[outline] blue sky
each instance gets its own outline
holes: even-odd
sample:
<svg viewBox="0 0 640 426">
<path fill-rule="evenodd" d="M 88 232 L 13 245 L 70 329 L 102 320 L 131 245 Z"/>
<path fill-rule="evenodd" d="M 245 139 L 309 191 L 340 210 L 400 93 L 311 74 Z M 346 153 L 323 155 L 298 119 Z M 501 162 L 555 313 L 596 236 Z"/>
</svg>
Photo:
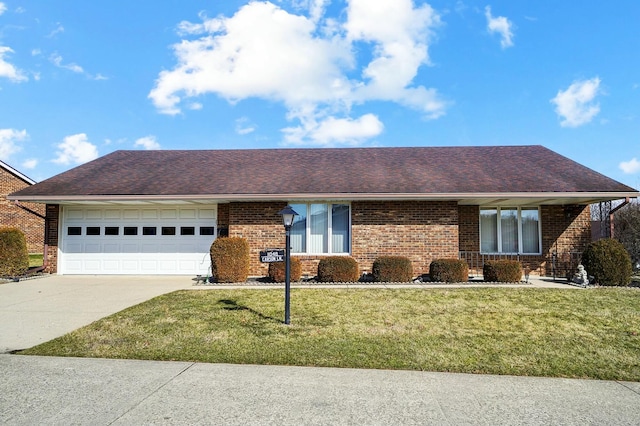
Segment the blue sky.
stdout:
<svg viewBox="0 0 640 426">
<path fill-rule="evenodd" d="M 119 149 L 199 149 L 380 146 L 463 146 L 540 144 L 637 189 L 640 183 L 640 1 L 620 0 L 611 5 L 594 1 L 462 1 L 288 0 L 265 2 L 184 0 L 178 1 L 90 1 L 0 0 L 0 159 L 38 181 Z"/>
</svg>

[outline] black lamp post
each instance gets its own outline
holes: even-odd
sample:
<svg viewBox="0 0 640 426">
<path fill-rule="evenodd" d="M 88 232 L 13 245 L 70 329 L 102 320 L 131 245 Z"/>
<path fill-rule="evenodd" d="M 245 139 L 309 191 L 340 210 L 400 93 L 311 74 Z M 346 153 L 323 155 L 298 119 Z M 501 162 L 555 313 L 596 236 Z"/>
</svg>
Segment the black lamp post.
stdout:
<svg viewBox="0 0 640 426">
<path fill-rule="evenodd" d="M 282 216 L 284 225 L 286 238 L 285 255 L 285 318 L 284 323 L 288 325 L 290 322 L 290 230 L 294 220 L 294 217 L 298 215 L 288 204 L 285 208 L 278 213 Z"/>
</svg>

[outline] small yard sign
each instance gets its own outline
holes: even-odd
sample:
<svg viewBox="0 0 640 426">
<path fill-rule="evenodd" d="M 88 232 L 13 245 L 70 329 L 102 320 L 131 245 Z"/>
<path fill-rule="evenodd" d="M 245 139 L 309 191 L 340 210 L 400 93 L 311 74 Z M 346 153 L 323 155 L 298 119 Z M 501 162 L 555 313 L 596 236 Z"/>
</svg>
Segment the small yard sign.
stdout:
<svg viewBox="0 0 640 426">
<path fill-rule="evenodd" d="M 260 261 L 263 263 L 267 263 L 280 262 L 284 261 L 285 251 L 284 249 L 268 249 L 264 251 L 260 251 Z"/>
</svg>

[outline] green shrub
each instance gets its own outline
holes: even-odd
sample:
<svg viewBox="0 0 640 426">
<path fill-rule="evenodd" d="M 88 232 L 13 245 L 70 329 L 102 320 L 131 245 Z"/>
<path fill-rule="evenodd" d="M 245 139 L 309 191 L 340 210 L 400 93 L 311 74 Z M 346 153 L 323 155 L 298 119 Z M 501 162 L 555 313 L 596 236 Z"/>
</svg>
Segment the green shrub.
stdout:
<svg viewBox="0 0 640 426">
<path fill-rule="evenodd" d="M 230 283 L 237 282 L 243 282 L 247 280 L 250 268 L 250 251 L 248 242 L 245 238 L 235 237 L 222 237 L 215 240 L 210 249 L 211 264 L 213 277 L 218 282 Z"/>
<path fill-rule="evenodd" d="M 373 262 L 372 273 L 374 281 L 379 282 L 410 282 L 413 278 L 413 267 L 410 258 L 398 256 L 380 256 Z"/>
<path fill-rule="evenodd" d="M 29 267 L 29 256 L 25 236 L 23 232 L 17 228 L 10 227 L 0 228 L 0 276 L 7 277 L 16 277 L 25 274 Z"/>
<path fill-rule="evenodd" d="M 631 260 L 629 254 L 621 243 L 613 239 L 600 239 L 600 240 L 590 243 L 582 254 L 582 264 L 589 275 L 593 276 L 596 283 L 605 286 L 627 286 L 631 282 L 632 268 Z"/>
<path fill-rule="evenodd" d="M 431 262 L 429 269 L 429 273 L 431 281 L 438 282 L 464 282 L 468 281 L 468 276 L 469 270 L 467 262 L 462 259 L 436 259 Z"/>
<path fill-rule="evenodd" d="M 318 280 L 322 282 L 357 282 L 359 279 L 359 272 L 357 262 L 352 257 L 344 256 L 332 256 L 321 259 L 318 265 Z"/>
<path fill-rule="evenodd" d="M 523 272 L 521 263 L 516 260 L 501 259 L 503 260 L 491 260 L 485 261 L 483 268 L 483 276 L 485 281 L 492 282 L 520 282 L 522 278 Z"/>
<path fill-rule="evenodd" d="M 268 273 L 269 278 L 274 282 L 285 282 L 286 268 L 285 261 L 281 262 L 274 262 L 269 264 Z M 302 265 L 300 259 L 291 256 L 290 261 L 290 281 L 295 282 L 299 281 L 301 277 L 302 273 Z"/>
</svg>

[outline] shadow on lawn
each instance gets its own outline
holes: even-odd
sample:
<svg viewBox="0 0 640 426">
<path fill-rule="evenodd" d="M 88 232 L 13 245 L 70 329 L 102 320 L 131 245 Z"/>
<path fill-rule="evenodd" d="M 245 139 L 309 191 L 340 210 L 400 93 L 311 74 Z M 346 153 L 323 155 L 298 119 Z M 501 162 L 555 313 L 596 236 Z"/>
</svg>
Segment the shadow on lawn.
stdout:
<svg viewBox="0 0 640 426">
<path fill-rule="evenodd" d="M 224 305 L 223 309 L 231 311 L 247 311 L 257 316 L 262 319 L 273 321 L 280 323 L 284 323 L 283 320 L 264 315 L 264 314 L 246 306 L 240 305 L 234 300 L 228 299 L 219 299 L 218 304 Z"/>
</svg>

